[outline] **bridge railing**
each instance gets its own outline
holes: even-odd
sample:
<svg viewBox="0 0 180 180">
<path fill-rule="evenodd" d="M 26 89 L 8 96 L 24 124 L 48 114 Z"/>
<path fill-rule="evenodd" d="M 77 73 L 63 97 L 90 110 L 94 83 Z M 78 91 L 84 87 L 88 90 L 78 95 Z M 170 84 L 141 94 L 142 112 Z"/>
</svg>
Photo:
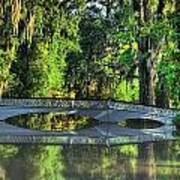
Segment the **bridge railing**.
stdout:
<svg viewBox="0 0 180 180">
<path fill-rule="evenodd" d="M 158 114 L 171 115 L 175 116 L 178 111 L 177 111 L 170 109 L 165 109 L 159 108 L 152 106 L 147 106 L 122 102 L 115 101 L 109 100 L 101 100 L 103 101 L 97 100 L 70 100 L 50 98 L 34 98 L 24 99 L 20 99 L 12 98 L 14 99 L 5 98 L 1 98 L 0 101 L 0 106 L 10 106 L 27 107 L 31 107 L 38 108 L 42 107 L 47 108 L 66 108 L 64 109 L 70 108 L 89 109 L 107 109 L 135 111 L 139 111 L 138 110 L 152 113 L 153 114 Z"/>
<path fill-rule="evenodd" d="M 3 98 L 1 99 L 0 100 L 0 106 L 12 106 L 29 107 L 39 107 L 56 108 L 88 108 L 103 109 L 107 109 L 108 107 L 108 105 L 106 101 L 85 100 L 65 100 L 49 98 L 39 98 L 21 99 L 13 99 Z"/>
</svg>

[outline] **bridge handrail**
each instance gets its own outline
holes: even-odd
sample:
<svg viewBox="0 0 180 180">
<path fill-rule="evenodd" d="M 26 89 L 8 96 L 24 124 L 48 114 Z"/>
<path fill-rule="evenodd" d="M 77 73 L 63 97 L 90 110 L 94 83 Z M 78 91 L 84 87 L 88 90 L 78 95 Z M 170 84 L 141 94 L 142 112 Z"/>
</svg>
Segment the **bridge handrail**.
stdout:
<svg viewBox="0 0 180 180">
<path fill-rule="evenodd" d="M 152 114 L 155 113 L 160 113 L 165 115 L 167 114 L 176 115 L 178 111 L 179 110 L 165 109 L 152 106 L 147 106 L 135 104 L 128 103 L 115 101 L 109 100 L 73 100 L 67 99 L 45 98 L 22 98 L 24 99 L 16 98 L 0 98 L 0 106 L 12 106 L 29 107 L 33 107 L 38 108 L 36 107 L 55 108 L 74 108 L 101 109 L 108 109 L 121 110 L 138 111 L 138 110 L 151 112 Z"/>
</svg>

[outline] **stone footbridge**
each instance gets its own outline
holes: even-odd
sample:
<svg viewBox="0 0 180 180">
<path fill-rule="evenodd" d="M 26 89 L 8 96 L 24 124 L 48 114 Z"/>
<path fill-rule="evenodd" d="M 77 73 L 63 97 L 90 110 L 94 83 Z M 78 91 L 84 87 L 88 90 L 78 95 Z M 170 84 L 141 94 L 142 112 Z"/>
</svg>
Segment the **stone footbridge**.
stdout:
<svg viewBox="0 0 180 180">
<path fill-rule="evenodd" d="M 98 101 L 72 100 L 50 99 L 51 98 L 44 99 L 37 98 L 33 99 L 0 99 L 0 143 L 15 144 L 83 144 L 114 145 L 121 144 L 140 143 L 152 141 L 165 140 L 174 140 L 178 139 L 173 135 L 175 128 L 172 124 L 172 120 L 178 112 L 170 109 L 163 109 L 154 107 L 138 105 L 126 103 L 111 101 Z M 32 130 L 18 127 L 8 124 L 5 121 L 7 118 L 23 114 L 32 113 L 62 112 L 64 111 L 71 112 L 92 117 L 100 122 L 99 125 L 92 127 L 79 130 L 64 132 L 53 132 Z M 118 125 L 118 122 L 122 121 L 129 118 L 150 119 L 156 120 L 162 122 L 163 126 L 153 129 L 139 129 L 123 128 Z"/>
</svg>

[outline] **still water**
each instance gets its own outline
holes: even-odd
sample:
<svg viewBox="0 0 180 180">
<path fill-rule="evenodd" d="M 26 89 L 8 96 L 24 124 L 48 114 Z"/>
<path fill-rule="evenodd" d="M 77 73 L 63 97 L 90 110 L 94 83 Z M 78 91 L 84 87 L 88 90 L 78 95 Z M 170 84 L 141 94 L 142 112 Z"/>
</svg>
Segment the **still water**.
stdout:
<svg viewBox="0 0 180 180">
<path fill-rule="evenodd" d="M 98 125 L 98 121 L 98 120 L 92 118 L 87 116 L 84 116 L 73 113 L 74 114 L 69 114 L 62 112 L 58 113 L 45 113 L 25 114 L 13 117 L 7 118 L 6 122 L 15 126 L 36 130 L 47 131 L 68 131 L 81 129 L 85 128 L 89 128 Z M 125 119 L 116 124 L 120 125 L 118 126 L 125 127 L 135 129 L 152 129 L 160 127 L 163 125 L 162 123 L 154 120 L 148 119 Z M 103 124 L 103 122 L 99 122 L 99 123 Z M 109 124 L 111 123 L 110 121 Z"/>
<path fill-rule="evenodd" d="M 61 146 L 22 145 L 0 145 L 0 180 L 65 180 L 63 179 L 72 180 L 144 180 L 152 180 L 156 179 L 169 180 L 180 180 L 180 141 L 169 142 L 153 143 L 149 143 L 138 145 L 127 145 L 110 147 L 94 146 L 80 146 L 82 145 L 74 146 L 71 145 Z"/>
<path fill-rule="evenodd" d="M 96 120 L 92 118 L 87 116 L 83 116 L 76 114 L 69 114 L 62 112 L 58 113 L 44 113 L 26 114 L 13 117 L 7 119 L 6 122 L 13 125 L 21 127 L 35 130 L 48 131 L 67 131 L 76 130 L 84 128 L 91 127 L 94 125 L 98 124 Z"/>
</svg>

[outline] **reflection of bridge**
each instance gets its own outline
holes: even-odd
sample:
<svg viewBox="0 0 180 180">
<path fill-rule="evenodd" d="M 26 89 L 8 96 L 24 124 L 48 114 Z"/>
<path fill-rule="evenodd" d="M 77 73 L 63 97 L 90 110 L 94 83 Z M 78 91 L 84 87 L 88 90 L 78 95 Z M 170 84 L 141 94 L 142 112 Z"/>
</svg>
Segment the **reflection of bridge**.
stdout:
<svg viewBox="0 0 180 180">
<path fill-rule="evenodd" d="M 0 143 L 30 143 L 53 144 L 97 144 L 110 145 L 117 144 L 136 143 L 148 141 L 164 140 L 169 139 L 175 139 L 172 134 L 174 128 L 172 125 L 172 118 L 176 115 L 175 111 L 167 109 L 166 110 L 158 108 L 119 102 L 109 101 L 96 101 L 74 100 L 46 99 L 0 99 Z M 45 132 L 26 129 L 17 127 L 7 124 L 4 120 L 10 117 L 22 114 L 30 113 L 51 112 L 58 112 L 66 110 L 68 111 L 72 111 L 78 114 L 87 115 L 96 119 L 99 120 L 100 124 L 94 127 L 68 132 Z M 161 122 L 165 125 L 155 129 L 143 129 L 139 130 L 137 129 L 123 128 L 117 125 L 116 123 L 129 118 L 140 118 L 153 119 Z"/>
</svg>

